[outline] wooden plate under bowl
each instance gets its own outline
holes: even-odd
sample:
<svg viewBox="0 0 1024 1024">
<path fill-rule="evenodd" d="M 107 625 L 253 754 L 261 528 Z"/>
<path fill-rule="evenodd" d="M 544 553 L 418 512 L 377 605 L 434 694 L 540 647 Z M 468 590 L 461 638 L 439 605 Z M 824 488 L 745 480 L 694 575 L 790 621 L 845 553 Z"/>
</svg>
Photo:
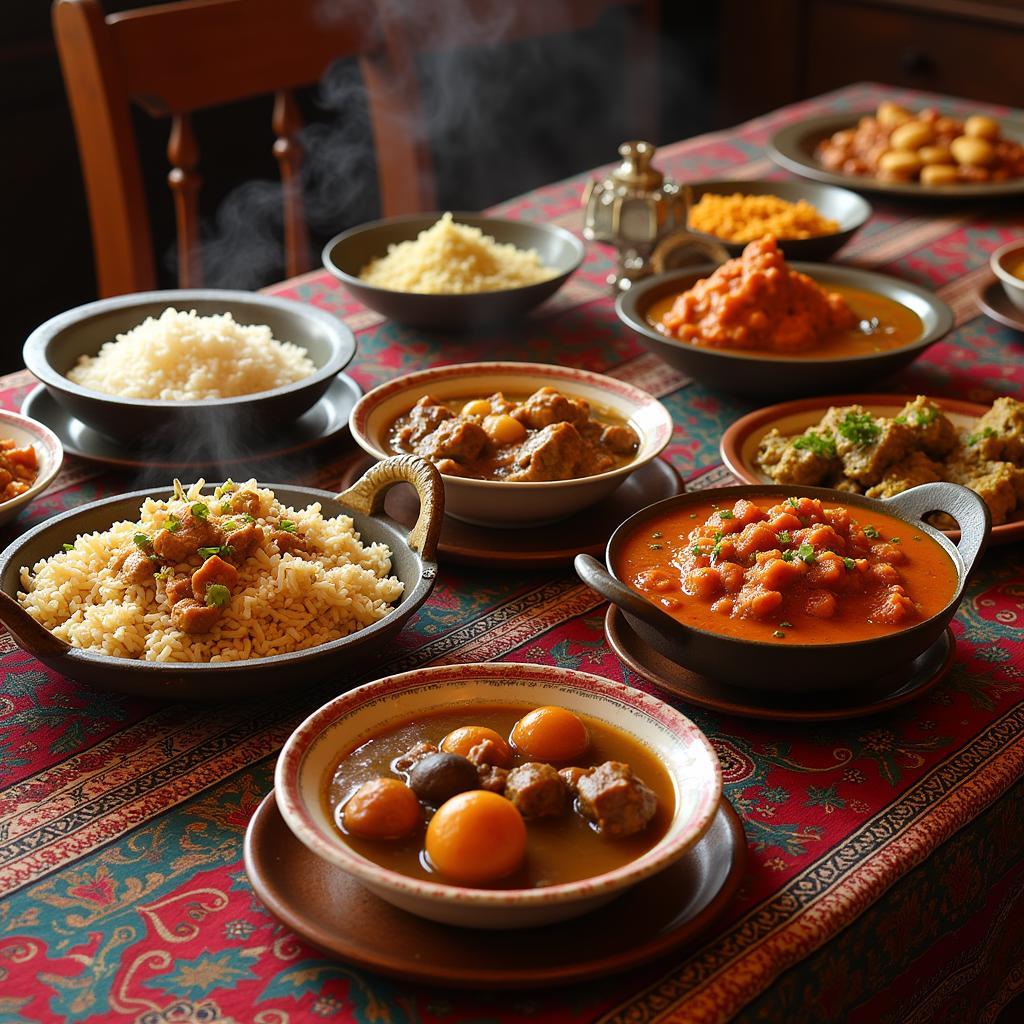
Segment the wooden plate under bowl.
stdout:
<svg viewBox="0 0 1024 1024">
<path fill-rule="evenodd" d="M 346 872 L 317 857 L 297 839 L 282 819 L 272 792 L 265 798 L 248 825 L 244 848 L 244 865 L 255 892 L 275 917 L 316 947 L 369 970 L 418 982 L 465 988 L 549 987 L 600 977 L 642 964 L 692 941 L 705 931 L 730 903 L 745 875 L 746 841 L 741 820 L 725 798 L 704 838 L 678 861 L 599 910 L 576 919 L 540 928 L 485 932 L 440 924 L 404 912 L 376 897 Z"/>
<path fill-rule="evenodd" d="M 916 396 L 865 393 L 801 399 L 770 406 L 753 412 L 734 422 L 723 434 L 720 444 L 720 454 L 725 465 L 741 482 L 752 484 L 775 482 L 757 467 L 755 459 L 760 441 L 771 429 L 776 428 L 785 435 L 797 434 L 819 421 L 830 406 L 861 405 L 876 415 L 893 416 Z M 933 398 L 957 427 L 965 427 L 988 411 L 989 406 L 953 398 Z M 989 541 L 990 545 L 1006 544 L 1024 537 L 1024 519 L 1016 519 L 992 528 Z M 953 539 L 959 536 L 959 530 L 944 531 Z"/>
</svg>

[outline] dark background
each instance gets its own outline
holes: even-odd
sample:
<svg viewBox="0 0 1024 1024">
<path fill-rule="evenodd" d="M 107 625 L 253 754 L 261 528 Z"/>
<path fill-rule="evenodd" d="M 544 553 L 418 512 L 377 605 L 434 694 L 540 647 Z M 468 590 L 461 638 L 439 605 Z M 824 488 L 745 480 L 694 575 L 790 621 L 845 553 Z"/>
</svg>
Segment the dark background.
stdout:
<svg viewBox="0 0 1024 1024">
<path fill-rule="evenodd" d="M 884 81 L 1014 105 L 1024 105 L 1024 0 L 726 0 L 704 3 L 670 0 L 661 6 L 656 141 L 673 141 L 757 115 L 788 102 L 860 80 Z M 608 11 L 591 30 L 522 43 L 484 45 L 417 65 L 426 107 L 434 111 L 431 136 L 441 208 L 479 209 L 539 185 L 612 161 L 619 141 L 634 135 L 625 98 L 621 12 Z M 0 215 L 4 230 L 6 316 L 0 340 L 0 372 L 20 366 L 20 348 L 28 331 L 54 313 L 96 297 L 90 234 L 74 136 L 50 29 L 48 0 L 6 2 L 0 38 L 0 109 L 9 145 L 0 167 Z M 263 217 L 259 232 L 272 235 L 279 217 L 272 184 L 277 178 L 270 126 L 271 99 L 264 98 L 196 115 L 203 181 L 202 208 L 206 236 L 229 244 L 204 249 L 206 284 L 255 288 L 284 276 L 279 245 L 246 246 L 245 232 Z M 355 67 L 338 65 L 321 87 L 301 95 L 319 185 L 309 214 L 315 253 L 331 234 L 379 215 L 372 158 L 351 158 L 351 149 L 366 145 L 368 130 Z M 166 181 L 167 122 L 138 115 L 136 121 L 162 286 L 173 287 L 173 213 Z M 473 102 L 471 118 L 451 114 L 452 82 Z M 143 5 L 129 0 L 105 0 L 108 13 Z"/>
</svg>

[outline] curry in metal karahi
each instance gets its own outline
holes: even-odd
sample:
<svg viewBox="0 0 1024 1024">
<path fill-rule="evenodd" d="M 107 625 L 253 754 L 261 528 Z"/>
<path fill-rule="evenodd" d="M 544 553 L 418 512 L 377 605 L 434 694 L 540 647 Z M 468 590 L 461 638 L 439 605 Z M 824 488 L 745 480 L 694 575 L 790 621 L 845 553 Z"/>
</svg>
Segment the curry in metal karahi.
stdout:
<svg viewBox="0 0 1024 1024">
<path fill-rule="evenodd" d="M 639 436 L 626 421 L 610 412 L 593 410 L 586 400 L 561 393 L 552 387 L 543 387 L 527 397 L 507 397 L 500 392 L 485 397 L 437 399 L 428 395 L 420 398 L 408 412 L 398 417 L 387 430 L 391 450 L 419 455 L 434 463 L 442 474 L 485 480 L 508 481 L 555 481 L 591 476 L 618 468 L 633 459 L 639 445 Z"/>
<path fill-rule="evenodd" d="M 398 722 L 342 757 L 327 783 L 325 800 L 342 839 L 356 852 L 383 867 L 411 877 L 464 886 L 496 888 L 530 888 L 565 883 L 606 873 L 634 860 L 655 845 L 666 832 L 676 806 L 672 780 L 651 751 L 621 730 L 557 706 L 473 706 L 457 707 Z"/>
<path fill-rule="evenodd" d="M 615 569 L 619 577 L 683 624 L 709 632 L 764 642 L 832 645 L 878 637 L 920 623 L 941 611 L 954 595 L 959 577 L 952 561 L 936 540 L 904 521 L 882 513 L 806 497 L 753 496 L 729 507 L 712 504 L 677 507 L 644 522 L 626 541 Z"/>
</svg>

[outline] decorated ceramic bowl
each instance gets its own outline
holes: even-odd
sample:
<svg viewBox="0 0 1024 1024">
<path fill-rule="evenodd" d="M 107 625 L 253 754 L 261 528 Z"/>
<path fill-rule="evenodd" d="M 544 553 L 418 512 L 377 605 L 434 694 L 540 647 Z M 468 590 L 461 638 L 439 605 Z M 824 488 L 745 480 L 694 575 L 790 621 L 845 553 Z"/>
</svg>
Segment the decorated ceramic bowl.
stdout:
<svg viewBox="0 0 1024 1024">
<path fill-rule="evenodd" d="M 31 444 L 35 449 L 39 465 L 36 478 L 25 492 L 0 504 L 0 526 L 14 519 L 25 506 L 46 490 L 56 477 L 63 463 L 63 448 L 57 436 L 45 426 L 30 418 L 10 411 L 0 410 L 0 438 L 12 439 L 19 448 Z"/>
<path fill-rule="evenodd" d="M 657 456 L 671 440 L 673 425 L 667 409 L 647 392 L 612 377 L 570 367 L 528 363 L 477 362 L 438 367 L 407 374 L 371 390 L 354 406 L 349 425 L 356 442 L 369 454 L 381 459 L 393 454 L 387 435 L 396 417 L 409 411 L 419 398 L 428 394 L 440 400 L 485 397 L 499 390 L 507 395 L 525 396 L 548 385 L 572 397 L 584 398 L 594 411 L 612 413 L 628 423 L 641 439 L 635 455 L 623 464 L 600 474 L 565 480 L 539 482 L 471 479 L 443 473 L 446 514 L 476 525 L 513 528 L 535 526 L 560 520 L 608 496 L 632 473 Z"/>
<path fill-rule="evenodd" d="M 993 252 L 990 258 L 991 269 L 1000 282 L 1008 298 L 1018 309 L 1024 311 L 1024 275 L 1024 240 L 1018 239 L 1004 245 Z"/>
<path fill-rule="evenodd" d="M 276 767 L 275 792 L 280 812 L 295 835 L 318 856 L 348 872 L 378 896 L 407 911 L 439 922 L 477 928 L 504 929 L 536 926 L 576 916 L 601 905 L 678 859 L 702 838 L 715 816 L 723 792 L 718 758 L 706 737 L 688 718 L 655 697 L 607 679 L 554 666 L 488 663 L 430 667 L 380 679 L 337 697 L 306 719 L 287 740 Z M 326 784 L 341 758 L 394 723 L 461 705 L 485 704 L 558 705 L 620 730 L 654 753 L 669 774 L 675 791 L 675 810 L 666 832 L 648 851 L 615 870 L 575 882 L 523 889 L 474 888 L 411 877 L 381 866 L 355 852 L 338 834 L 325 799 Z"/>
</svg>

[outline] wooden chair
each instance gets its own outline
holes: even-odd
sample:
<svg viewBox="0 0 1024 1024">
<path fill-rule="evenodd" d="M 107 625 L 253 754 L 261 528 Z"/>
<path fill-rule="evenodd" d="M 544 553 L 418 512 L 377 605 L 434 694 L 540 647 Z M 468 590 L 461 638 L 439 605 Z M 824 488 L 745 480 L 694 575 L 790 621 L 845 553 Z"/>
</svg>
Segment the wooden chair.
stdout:
<svg viewBox="0 0 1024 1024">
<path fill-rule="evenodd" d="M 105 16 L 98 0 L 56 0 L 51 9 L 55 34 L 75 127 L 88 200 L 100 295 L 106 296 L 156 287 L 156 273 L 150 226 L 130 108 L 133 103 L 151 116 L 170 119 L 168 154 L 177 228 L 179 284 L 184 288 L 201 285 L 198 200 L 200 186 L 199 151 L 191 120 L 193 112 L 258 95 L 273 94 L 273 149 L 282 178 L 287 274 L 298 274 L 310 268 L 309 242 L 299 185 L 302 155 L 297 136 L 302 124 L 294 90 L 318 81 L 333 59 L 357 56 L 367 91 L 375 137 L 383 211 L 388 215 L 435 208 L 434 189 L 425 142 L 413 132 L 390 130 L 395 125 L 408 126 L 417 106 L 411 75 L 395 75 L 371 4 L 326 4 L 321 0 L 187 0 Z"/>
</svg>

